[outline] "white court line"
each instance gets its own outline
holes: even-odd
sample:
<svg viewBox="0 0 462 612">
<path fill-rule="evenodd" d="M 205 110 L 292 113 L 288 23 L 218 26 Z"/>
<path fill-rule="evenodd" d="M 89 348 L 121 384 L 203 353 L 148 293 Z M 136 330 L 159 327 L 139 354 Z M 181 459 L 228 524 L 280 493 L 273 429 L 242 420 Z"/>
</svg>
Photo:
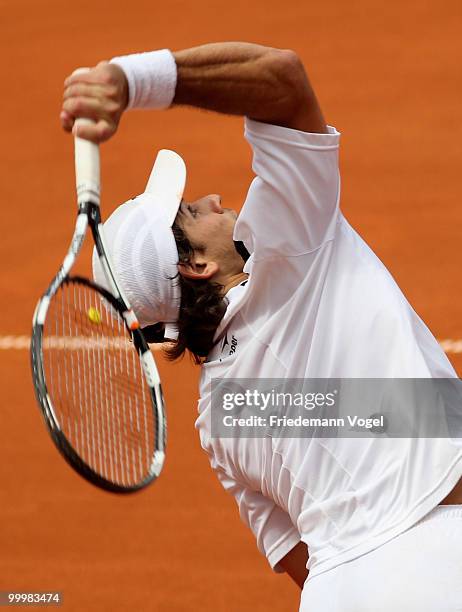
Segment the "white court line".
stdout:
<svg viewBox="0 0 462 612">
<path fill-rule="evenodd" d="M 28 350 L 30 345 L 30 337 L 23 335 L 9 335 L 1 336 L 0 334 L 0 350 Z M 449 354 L 457 354 L 462 353 L 462 339 L 443 339 L 438 341 L 445 352 Z M 158 351 L 162 349 L 162 344 L 154 344 L 150 346 L 151 350 Z M 75 348 L 82 348 L 81 344 L 78 339 L 74 339 L 75 344 L 76 342 Z M 60 345 L 59 340 L 55 344 Z"/>
<path fill-rule="evenodd" d="M 52 337 L 48 338 L 48 346 L 51 348 L 65 348 L 70 349 L 93 348 L 107 348 L 110 343 L 112 348 L 116 348 L 120 343 L 120 348 L 125 348 L 128 343 L 124 338 L 117 341 L 108 342 L 104 347 L 100 347 L 94 343 L 89 339 L 72 338 L 66 342 L 63 337 L 56 338 Z M 30 337 L 23 335 L 13 336 L 15 335 L 7 335 L 5 336 L 0 336 L 0 350 L 28 350 L 30 346 Z M 161 350 L 162 346 L 161 344 L 151 345 L 151 350 L 157 351 Z"/>
</svg>

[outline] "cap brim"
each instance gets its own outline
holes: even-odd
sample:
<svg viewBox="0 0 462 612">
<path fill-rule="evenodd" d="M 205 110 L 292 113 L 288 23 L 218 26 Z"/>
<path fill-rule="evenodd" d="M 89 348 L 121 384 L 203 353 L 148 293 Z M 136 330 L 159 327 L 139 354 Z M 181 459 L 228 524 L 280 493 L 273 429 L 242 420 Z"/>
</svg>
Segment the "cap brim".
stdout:
<svg viewBox="0 0 462 612">
<path fill-rule="evenodd" d="M 173 151 L 164 149 L 159 151 L 152 170 L 146 187 L 145 192 L 150 194 L 151 205 L 161 207 L 170 227 L 172 226 L 178 212 L 183 196 L 186 180 L 186 167 L 184 161 L 178 154 Z"/>
</svg>

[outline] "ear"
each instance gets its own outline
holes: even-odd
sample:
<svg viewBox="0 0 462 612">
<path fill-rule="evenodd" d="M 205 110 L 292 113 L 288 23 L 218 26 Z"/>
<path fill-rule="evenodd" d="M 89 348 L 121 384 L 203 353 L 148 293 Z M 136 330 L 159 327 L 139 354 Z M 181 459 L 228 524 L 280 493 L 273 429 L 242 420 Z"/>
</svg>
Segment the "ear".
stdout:
<svg viewBox="0 0 462 612">
<path fill-rule="evenodd" d="M 204 280 L 209 279 L 215 275 L 219 271 L 219 267 L 217 263 L 213 261 L 205 262 L 194 261 L 187 263 L 181 263 L 177 265 L 178 271 L 181 276 L 195 280 Z"/>
</svg>

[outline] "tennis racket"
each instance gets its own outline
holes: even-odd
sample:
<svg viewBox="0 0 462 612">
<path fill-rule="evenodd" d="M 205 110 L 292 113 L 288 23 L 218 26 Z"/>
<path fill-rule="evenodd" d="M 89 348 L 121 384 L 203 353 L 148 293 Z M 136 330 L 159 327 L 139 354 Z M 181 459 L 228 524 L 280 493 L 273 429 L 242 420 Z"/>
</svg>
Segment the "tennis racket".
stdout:
<svg viewBox="0 0 462 612">
<path fill-rule="evenodd" d="M 31 348 L 32 375 L 37 399 L 53 441 L 67 462 L 82 476 L 95 485 L 111 492 L 128 493 L 144 488 L 160 474 L 165 456 L 166 424 L 163 396 L 157 367 L 136 318 L 115 276 L 105 247 L 99 204 L 100 178 L 98 145 L 75 137 L 75 163 L 78 211 L 75 229 L 69 249 L 61 267 L 37 305 L 34 315 Z M 89 226 L 111 292 L 82 277 L 69 275 L 80 251 Z"/>
</svg>

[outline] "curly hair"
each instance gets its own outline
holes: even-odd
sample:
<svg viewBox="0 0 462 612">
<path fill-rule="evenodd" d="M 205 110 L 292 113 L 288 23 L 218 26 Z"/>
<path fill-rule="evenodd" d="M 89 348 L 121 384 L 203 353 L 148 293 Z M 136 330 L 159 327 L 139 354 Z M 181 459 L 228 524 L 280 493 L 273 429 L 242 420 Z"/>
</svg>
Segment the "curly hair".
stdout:
<svg viewBox="0 0 462 612">
<path fill-rule="evenodd" d="M 226 306 L 223 296 L 223 285 L 209 280 L 194 280 L 185 278 L 178 273 L 181 295 L 179 318 L 177 325 L 179 334 L 177 341 L 164 348 L 164 352 L 167 358 L 172 361 L 182 357 L 187 349 L 196 364 L 201 364 L 214 345 L 213 340 L 216 330 L 226 311 Z M 175 222 L 172 228 L 178 251 L 180 263 L 189 263 L 194 257 L 195 248 L 191 243 L 182 228 Z"/>
</svg>

